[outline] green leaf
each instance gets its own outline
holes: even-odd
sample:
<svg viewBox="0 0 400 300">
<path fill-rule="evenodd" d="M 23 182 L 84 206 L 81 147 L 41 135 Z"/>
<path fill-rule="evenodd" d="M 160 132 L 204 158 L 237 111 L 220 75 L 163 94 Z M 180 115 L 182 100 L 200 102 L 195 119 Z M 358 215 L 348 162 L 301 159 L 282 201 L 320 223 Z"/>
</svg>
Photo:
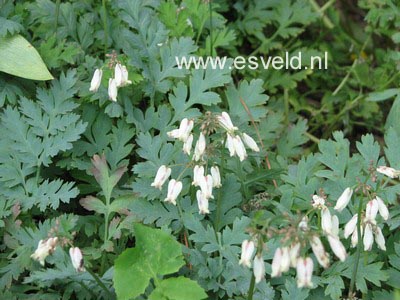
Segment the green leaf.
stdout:
<svg viewBox="0 0 400 300">
<path fill-rule="evenodd" d="M 306 288 L 300 289 L 298 288 L 294 279 L 293 278 L 291 279 L 287 279 L 285 285 L 286 290 L 283 290 L 281 295 L 283 300 L 304 300 L 308 298 L 309 294 L 309 289 L 304 289 Z"/>
<path fill-rule="evenodd" d="M 184 300 L 191 299 L 189 300 L 203 299 L 207 298 L 207 295 L 201 287 L 196 282 L 184 277 L 180 277 L 176 278 L 171 278 L 163 280 L 150 295 L 149 298 L 151 300 L 167 300 L 171 299 L 178 300 Z"/>
<path fill-rule="evenodd" d="M 159 229 L 154 229 L 135 223 L 134 227 L 136 239 L 136 247 L 124 251 L 115 261 L 114 284 L 118 299 L 127 299 L 134 298 L 143 293 L 148 285 L 152 277 L 157 283 L 159 275 L 166 275 L 178 271 L 180 267 L 184 265 L 183 255 L 182 254 L 181 245 L 168 234 Z"/>
<path fill-rule="evenodd" d="M 4 37 L 8 34 L 12 35 L 17 33 L 23 30 L 23 26 L 17 22 L 14 21 L 0 16 L 0 38 L 3 37 Z M 1 9 L 1 5 L 0 7 Z"/>
<path fill-rule="evenodd" d="M 50 80 L 54 78 L 49 72 L 43 61 L 38 53 L 35 49 L 26 39 L 19 35 L 16 35 L 11 37 L 0 37 L 0 71 L 16 76 L 34 80 Z"/>
<path fill-rule="evenodd" d="M 369 101 L 376 101 L 374 102 L 383 101 L 389 99 L 394 96 L 398 94 L 400 94 L 400 89 L 392 88 L 394 89 L 388 89 L 383 91 L 370 93 L 367 98 L 366 100 Z"/>
</svg>

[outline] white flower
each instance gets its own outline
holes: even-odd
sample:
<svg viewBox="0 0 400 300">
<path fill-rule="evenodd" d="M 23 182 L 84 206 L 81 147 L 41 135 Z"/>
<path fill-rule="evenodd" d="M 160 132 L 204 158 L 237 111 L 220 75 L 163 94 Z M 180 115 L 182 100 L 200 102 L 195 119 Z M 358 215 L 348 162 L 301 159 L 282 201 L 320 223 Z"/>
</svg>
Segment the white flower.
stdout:
<svg viewBox="0 0 400 300">
<path fill-rule="evenodd" d="M 122 64 L 117 63 L 115 67 L 115 80 L 117 87 L 122 87 L 132 83 L 129 79 L 128 81 L 128 72 L 126 66 L 120 65 Z"/>
<path fill-rule="evenodd" d="M 83 257 L 81 250 L 77 247 L 71 247 L 69 250 L 70 257 L 72 262 L 73 266 L 77 272 L 81 272 L 85 271 Z"/>
<path fill-rule="evenodd" d="M 230 157 L 234 156 L 236 152 L 235 153 L 235 149 L 233 141 L 233 136 L 232 138 L 231 134 L 227 133 L 226 146 L 226 147 L 229 151 L 230 155 Z"/>
<path fill-rule="evenodd" d="M 351 239 L 351 247 L 353 248 L 357 246 L 358 242 L 358 236 L 357 229 L 356 227 L 352 234 Z M 362 237 L 363 234 L 363 227 L 360 227 L 360 233 Z"/>
<path fill-rule="evenodd" d="M 369 222 L 375 223 L 375 221 L 378 211 L 379 207 L 378 202 L 376 199 L 373 199 L 368 202 L 366 206 L 366 212 L 365 217 L 366 221 L 371 221 Z"/>
<path fill-rule="evenodd" d="M 353 190 L 349 187 L 344 190 L 344 191 L 337 201 L 336 205 L 335 205 L 334 209 L 339 211 L 340 212 L 347 206 L 350 200 L 353 193 Z"/>
<path fill-rule="evenodd" d="M 96 69 L 93 76 L 91 80 L 90 88 L 89 91 L 93 92 L 97 92 L 100 86 L 102 77 L 102 70 L 100 69 Z"/>
<path fill-rule="evenodd" d="M 400 171 L 390 167 L 384 166 L 380 166 L 375 170 L 380 173 L 385 175 L 391 178 L 395 178 L 400 176 Z"/>
<path fill-rule="evenodd" d="M 195 165 L 193 172 L 193 180 L 192 185 L 197 186 L 199 186 L 201 181 L 205 180 L 204 171 L 204 167 L 202 166 Z"/>
<path fill-rule="evenodd" d="M 329 209 L 326 207 L 324 207 L 321 211 L 321 226 L 324 233 L 331 233 L 332 231 L 332 218 Z"/>
<path fill-rule="evenodd" d="M 190 155 L 193 141 L 193 136 L 194 135 L 190 134 L 184 143 L 183 148 L 183 152 L 188 155 Z"/>
<path fill-rule="evenodd" d="M 209 205 L 208 200 L 204 195 L 201 190 L 198 190 L 196 194 L 197 202 L 198 202 L 199 214 L 207 214 L 209 213 L 209 209 L 208 207 Z"/>
<path fill-rule="evenodd" d="M 290 261 L 290 263 L 291 267 L 295 268 L 297 264 L 297 260 L 300 254 L 300 252 L 301 244 L 299 243 L 294 243 L 296 244 L 292 244 L 289 251 Z"/>
<path fill-rule="evenodd" d="M 387 207 L 384 202 L 380 197 L 376 196 L 376 198 L 378 205 L 378 209 L 379 213 L 385 221 L 389 219 L 389 212 Z"/>
<path fill-rule="evenodd" d="M 256 152 L 259 152 L 260 150 L 257 144 L 254 139 L 245 133 L 243 133 L 242 137 L 244 142 L 248 148 L 249 147 L 252 150 Z"/>
<path fill-rule="evenodd" d="M 123 78 L 122 86 L 128 85 L 133 83 L 128 79 L 128 71 L 126 67 L 126 66 L 123 65 L 122 68 L 122 80 Z"/>
<path fill-rule="evenodd" d="M 229 132 L 233 132 L 238 129 L 237 127 L 233 126 L 233 124 L 230 117 L 228 113 L 224 112 L 222 112 L 220 116 L 217 116 L 217 118 L 220 124 L 223 128 Z"/>
<path fill-rule="evenodd" d="M 370 251 L 372 248 L 373 242 L 373 238 L 372 225 L 369 223 L 367 223 L 365 227 L 364 235 L 363 240 L 364 247 L 364 251 Z"/>
<path fill-rule="evenodd" d="M 356 229 L 358 218 L 358 214 L 355 214 L 345 226 L 344 231 L 344 237 L 347 239 Z"/>
<path fill-rule="evenodd" d="M 325 207 L 325 199 L 317 195 L 313 195 L 312 198 L 312 205 L 314 208 L 323 209 L 321 208 Z"/>
<path fill-rule="evenodd" d="M 110 100 L 114 101 L 115 102 L 117 101 L 117 97 L 118 91 L 116 83 L 114 79 L 112 78 L 109 79 L 108 93 Z"/>
<path fill-rule="evenodd" d="M 219 169 L 217 166 L 212 166 L 211 169 L 211 174 L 213 181 L 213 187 L 214 187 L 218 188 L 222 186 L 221 183 L 221 181 Z"/>
<path fill-rule="evenodd" d="M 54 252 L 57 244 L 58 239 L 59 238 L 55 237 L 54 238 L 50 238 L 46 240 L 40 240 L 38 244 L 38 246 L 34 253 L 31 255 L 31 259 L 32 258 L 40 262 L 40 263 L 43 267 L 45 262 L 46 257 Z"/>
<path fill-rule="evenodd" d="M 289 270 L 291 261 L 290 260 L 290 255 L 289 248 L 287 247 L 283 247 L 282 250 L 281 271 L 283 274 L 283 272 L 287 272 Z"/>
<path fill-rule="evenodd" d="M 161 165 L 163 166 L 160 166 L 155 177 L 154 182 L 150 185 L 161 190 L 162 186 L 171 174 L 171 168 L 167 168 L 165 165 Z"/>
<path fill-rule="evenodd" d="M 200 178 L 199 181 L 199 185 L 204 196 L 208 199 L 212 198 L 213 200 L 214 198 L 212 194 L 213 186 L 213 179 L 211 175 L 206 175 L 208 176 L 203 176 L 203 178 Z"/>
<path fill-rule="evenodd" d="M 305 215 L 299 223 L 298 228 L 303 231 L 307 231 L 308 229 L 308 217 L 306 216 Z"/>
<path fill-rule="evenodd" d="M 194 122 L 193 120 L 189 120 L 186 118 L 185 118 L 181 121 L 179 129 L 179 139 L 184 142 L 187 140 L 194 126 Z"/>
<path fill-rule="evenodd" d="M 380 249 L 384 251 L 386 251 L 385 240 L 385 239 L 380 228 L 378 227 L 376 227 L 375 234 L 375 241 Z"/>
<path fill-rule="evenodd" d="M 180 137 L 180 133 L 179 129 L 174 129 L 168 132 L 167 133 L 168 137 L 178 139 Z"/>
<path fill-rule="evenodd" d="M 300 257 L 298 260 L 296 268 L 297 274 L 297 284 L 298 288 L 307 287 L 311 287 L 313 286 L 312 282 L 313 262 L 311 258 L 310 257 L 304 258 Z"/>
<path fill-rule="evenodd" d="M 176 181 L 175 179 L 171 179 L 168 185 L 168 192 L 167 196 L 164 200 L 165 202 L 169 202 L 173 204 L 174 205 L 176 205 L 176 200 L 182 190 L 182 182 L 180 181 Z"/>
<path fill-rule="evenodd" d="M 265 274 L 265 266 L 264 261 L 261 255 L 256 255 L 254 259 L 253 268 L 253 273 L 255 278 L 255 282 L 258 283 L 264 278 Z"/>
<path fill-rule="evenodd" d="M 274 254 L 271 267 L 272 269 L 271 277 L 277 277 L 281 276 L 282 272 L 281 271 L 281 266 L 282 256 L 283 252 L 281 248 L 277 248 Z"/>
<path fill-rule="evenodd" d="M 310 243 L 313 251 L 320 265 L 324 267 L 324 268 L 328 268 L 329 266 L 329 258 L 319 237 L 317 236 L 313 236 L 311 239 Z"/>
<path fill-rule="evenodd" d="M 200 160 L 203 155 L 205 151 L 206 146 L 206 142 L 204 134 L 201 131 L 199 138 L 196 143 L 194 153 L 195 151 L 193 158 L 196 161 Z"/>
<path fill-rule="evenodd" d="M 251 262 L 250 261 L 252 256 L 255 249 L 255 246 L 253 241 L 245 240 L 242 243 L 241 249 L 242 249 L 241 253 L 241 257 L 239 263 L 241 265 L 243 265 L 249 267 L 251 266 Z"/>
<path fill-rule="evenodd" d="M 336 236 L 329 234 L 328 237 L 328 241 L 332 250 L 337 257 L 343 262 L 346 259 L 347 255 L 346 251 L 343 245 L 337 236 Z"/>
<path fill-rule="evenodd" d="M 332 227 L 331 234 L 337 237 L 339 236 L 339 220 L 337 216 L 335 215 L 333 215 L 331 219 Z"/>
<path fill-rule="evenodd" d="M 247 153 L 243 143 L 241 139 L 237 134 L 233 139 L 233 146 L 236 154 L 239 158 L 241 162 L 242 161 L 246 159 L 247 155 Z"/>
</svg>

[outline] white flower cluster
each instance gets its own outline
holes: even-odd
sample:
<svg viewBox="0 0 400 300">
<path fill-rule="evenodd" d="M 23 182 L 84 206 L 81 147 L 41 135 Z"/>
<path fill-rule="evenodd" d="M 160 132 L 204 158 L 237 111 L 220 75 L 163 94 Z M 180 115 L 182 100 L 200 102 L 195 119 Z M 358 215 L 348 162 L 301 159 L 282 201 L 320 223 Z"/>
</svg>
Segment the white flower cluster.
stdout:
<svg viewBox="0 0 400 300">
<path fill-rule="evenodd" d="M 117 101 L 118 88 L 128 85 L 132 83 L 128 78 L 128 72 L 126 66 L 116 63 L 114 71 L 114 78 L 109 78 L 108 93 L 110 100 Z M 96 93 L 100 86 L 102 78 L 102 69 L 96 69 L 92 78 L 89 90 Z"/>
<path fill-rule="evenodd" d="M 251 240 L 245 240 L 242 242 L 241 253 L 241 257 L 239 263 L 241 265 L 243 265 L 250 268 L 251 266 L 251 261 L 255 248 L 255 243 Z M 258 283 L 264 278 L 265 274 L 265 264 L 263 259 L 261 253 L 255 255 L 255 257 L 253 261 L 253 273 L 255 278 L 255 282 Z"/>
<path fill-rule="evenodd" d="M 193 171 L 193 178 L 192 185 L 201 188 L 195 192 L 200 214 L 209 214 L 209 200 L 214 199 L 213 192 L 213 188 L 217 188 L 221 187 L 221 181 L 220 172 L 218 166 L 213 165 L 210 169 L 210 174 L 206 175 L 205 162 L 205 158 L 207 147 L 206 135 L 201 131 L 195 145 L 192 159 L 195 163 Z M 216 117 L 219 125 L 227 131 L 227 138 L 226 145 L 231 156 L 237 155 L 241 161 L 247 157 L 247 153 L 244 145 L 239 135 L 235 135 L 235 131 L 239 129 L 233 125 L 229 115 L 225 111 Z M 168 137 L 178 140 L 183 142 L 183 152 L 188 155 L 191 155 L 194 138 L 192 131 L 194 127 L 194 121 L 184 118 L 180 123 L 180 127 L 167 132 Z M 168 185 L 168 194 L 164 201 L 171 203 L 176 205 L 176 200 L 182 190 L 182 182 L 171 178 Z M 163 165 L 158 170 L 153 183 L 150 185 L 161 190 L 162 186 L 170 176 L 171 172 L 171 168 Z M 251 149 L 255 151 L 259 151 L 257 144 L 251 137 L 244 133 L 242 135 L 244 143 Z"/>
</svg>

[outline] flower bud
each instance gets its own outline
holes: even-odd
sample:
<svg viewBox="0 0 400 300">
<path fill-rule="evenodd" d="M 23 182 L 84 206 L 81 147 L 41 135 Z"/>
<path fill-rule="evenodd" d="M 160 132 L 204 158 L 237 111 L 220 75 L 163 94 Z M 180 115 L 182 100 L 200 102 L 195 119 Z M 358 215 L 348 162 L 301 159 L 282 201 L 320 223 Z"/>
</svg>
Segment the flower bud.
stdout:
<svg viewBox="0 0 400 300">
<path fill-rule="evenodd" d="M 344 237 L 347 239 L 356 229 L 358 218 L 358 214 L 355 214 L 345 226 L 344 231 Z"/>
<path fill-rule="evenodd" d="M 368 202 L 366 206 L 366 213 L 365 215 L 366 221 L 371 221 L 369 222 L 375 223 L 376 216 L 378 212 L 379 207 L 378 202 L 376 199 L 373 199 Z"/>
<path fill-rule="evenodd" d="M 167 198 L 164 199 L 165 202 L 169 202 L 173 204 L 174 205 L 176 205 L 176 200 L 182 190 L 182 182 L 180 181 L 176 181 L 175 179 L 171 179 L 168 185 L 168 191 Z"/>
<path fill-rule="evenodd" d="M 245 133 L 244 132 L 242 136 L 244 143 L 245 143 L 247 147 L 256 152 L 259 152 L 260 150 L 257 144 L 254 139 Z"/>
<path fill-rule="evenodd" d="M 364 235 L 363 240 L 364 247 L 364 251 L 369 251 L 372 249 L 373 241 L 372 225 L 369 223 L 367 223 L 365 227 Z"/>
<path fill-rule="evenodd" d="M 109 99 L 115 102 L 117 101 L 117 96 L 118 92 L 116 83 L 114 79 L 112 78 L 110 78 L 109 81 L 108 91 Z"/>
<path fill-rule="evenodd" d="M 162 165 L 158 170 L 155 178 L 153 183 L 150 185 L 161 190 L 162 186 L 171 174 L 171 168 L 168 168 L 164 165 Z"/>
<path fill-rule="evenodd" d="M 183 152 L 188 155 L 190 155 L 193 141 L 193 136 L 194 135 L 190 134 L 184 143 L 183 148 Z"/>
<path fill-rule="evenodd" d="M 246 267 L 251 267 L 251 263 L 250 261 L 252 256 L 255 249 L 255 246 L 253 241 L 245 240 L 242 243 L 242 245 L 241 249 L 242 249 L 241 253 L 241 257 L 239 263 L 241 265 L 248 266 Z"/>
<path fill-rule="evenodd" d="M 377 196 L 375 199 L 377 200 L 378 205 L 378 209 L 379 213 L 385 221 L 389 219 L 389 212 L 387 207 L 384 202 L 381 198 Z"/>
<path fill-rule="evenodd" d="M 197 202 L 198 202 L 199 214 L 208 214 L 209 212 L 209 204 L 208 200 L 204 195 L 201 190 L 198 190 L 196 194 Z"/>
<path fill-rule="evenodd" d="M 255 278 L 255 282 L 258 283 L 264 278 L 265 274 L 265 266 L 264 261 L 261 255 L 256 255 L 254 259 L 253 268 L 253 273 Z"/>
<path fill-rule="evenodd" d="M 329 258 L 319 237 L 317 236 L 313 236 L 310 241 L 313 252 L 317 259 L 320 265 L 324 267 L 324 268 L 328 268 L 329 266 Z"/>
<path fill-rule="evenodd" d="M 77 247 L 71 247 L 69 250 L 71 261 L 74 267 L 77 272 L 81 272 L 85 271 L 83 257 L 81 250 Z"/>
<path fill-rule="evenodd" d="M 221 181 L 219 169 L 217 166 L 212 166 L 211 169 L 211 174 L 213 181 L 213 187 L 214 187 L 218 188 L 222 186 L 221 183 Z"/>
<path fill-rule="evenodd" d="M 375 170 L 380 173 L 385 175 L 391 178 L 395 178 L 400 176 L 400 171 L 390 167 L 384 166 L 380 166 Z"/>
<path fill-rule="evenodd" d="M 233 139 L 233 145 L 235 152 L 241 161 L 245 160 L 247 156 L 247 153 L 243 143 L 241 139 L 237 134 Z"/>
<path fill-rule="evenodd" d="M 224 112 L 222 112 L 220 116 L 217 116 L 217 118 L 220 124 L 226 131 L 231 132 L 232 132 L 238 129 L 237 127 L 233 126 L 233 124 L 230 117 L 228 113 Z"/>
<path fill-rule="evenodd" d="M 336 236 L 329 234 L 328 237 L 328 241 L 332 250 L 337 257 L 343 262 L 346 259 L 347 255 L 345 248 L 337 236 Z"/>
<path fill-rule="evenodd" d="M 97 92 L 100 86 L 102 77 L 102 70 L 100 69 L 96 69 L 92 78 L 90 86 L 89 91 L 93 92 Z"/>
<path fill-rule="evenodd" d="M 313 286 L 312 282 L 313 262 L 311 258 L 310 257 L 304 258 L 300 257 L 298 260 L 296 268 L 297 274 L 297 284 L 298 288 L 307 287 L 311 287 Z"/>
<path fill-rule="evenodd" d="M 324 233 L 331 233 L 332 231 L 332 218 L 329 209 L 326 207 L 324 207 L 321 211 L 321 226 Z"/>
<path fill-rule="evenodd" d="M 386 251 L 385 240 L 385 239 L 381 230 L 379 227 L 376 227 L 375 236 L 375 241 L 380 249 L 384 251 Z"/>
<path fill-rule="evenodd" d="M 353 190 L 349 187 L 344 190 L 344 191 L 337 201 L 336 205 L 335 205 L 334 209 L 339 211 L 340 212 L 347 206 L 350 200 L 353 193 Z"/>
</svg>

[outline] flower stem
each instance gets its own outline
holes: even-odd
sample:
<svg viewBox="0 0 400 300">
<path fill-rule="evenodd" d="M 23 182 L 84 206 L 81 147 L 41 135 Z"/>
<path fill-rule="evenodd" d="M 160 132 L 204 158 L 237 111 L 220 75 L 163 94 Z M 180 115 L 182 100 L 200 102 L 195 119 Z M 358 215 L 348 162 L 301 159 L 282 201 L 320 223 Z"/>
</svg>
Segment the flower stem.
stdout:
<svg viewBox="0 0 400 300">
<path fill-rule="evenodd" d="M 363 201 L 362 197 L 360 197 L 360 201 L 358 209 L 357 224 L 357 234 L 358 240 L 357 247 L 356 258 L 353 269 L 350 285 L 349 289 L 348 298 L 351 299 L 353 298 L 353 294 L 355 282 L 356 280 L 359 262 L 362 247 L 361 226 L 361 215 L 362 211 Z"/>
<path fill-rule="evenodd" d="M 102 281 L 94 272 L 89 269 L 86 269 L 86 270 L 94 279 L 99 285 L 106 293 L 108 297 L 108 299 L 115 299 L 114 295 L 112 293 L 105 285 Z"/>
<path fill-rule="evenodd" d="M 249 287 L 247 300 L 251 300 L 253 299 L 253 295 L 255 286 L 255 277 L 253 273 L 252 272 L 251 278 L 250 285 Z"/>
<path fill-rule="evenodd" d="M 107 13 L 106 4 L 106 0 L 102 0 L 103 17 L 103 21 L 104 37 L 104 53 L 106 56 L 108 49 L 108 26 Z"/>
</svg>

